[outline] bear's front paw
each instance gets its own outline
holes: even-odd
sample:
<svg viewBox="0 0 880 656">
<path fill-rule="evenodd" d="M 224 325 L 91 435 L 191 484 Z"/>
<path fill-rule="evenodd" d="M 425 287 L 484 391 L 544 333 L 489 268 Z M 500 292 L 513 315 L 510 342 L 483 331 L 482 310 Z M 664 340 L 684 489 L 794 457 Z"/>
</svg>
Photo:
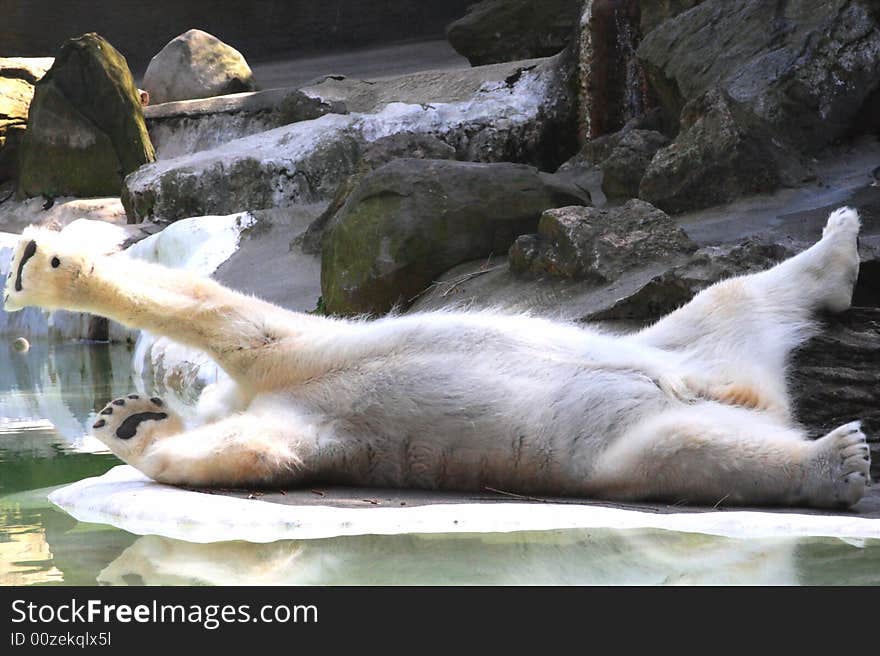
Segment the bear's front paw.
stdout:
<svg viewBox="0 0 880 656">
<path fill-rule="evenodd" d="M 104 443 L 115 453 L 124 459 L 142 452 L 145 447 L 159 438 L 182 431 L 183 425 L 179 416 L 167 407 L 163 400 L 157 397 L 144 398 L 137 394 L 132 394 L 125 397 L 116 399 L 107 404 L 100 412 L 92 427 L 94 436 Z"/>
<path fill-rule="evenodd" d="M 86 276 L 87 258 L 81 254 L 70 251 L 59 234 L 48 230 L 30 228 L 25 230 L 11 260 L 4 293 L 4 308 L 8 313 L 29 306 L 37 306 L 49 309 L 67 308 L 76 309 L 78 293 Z"/>
</svg>

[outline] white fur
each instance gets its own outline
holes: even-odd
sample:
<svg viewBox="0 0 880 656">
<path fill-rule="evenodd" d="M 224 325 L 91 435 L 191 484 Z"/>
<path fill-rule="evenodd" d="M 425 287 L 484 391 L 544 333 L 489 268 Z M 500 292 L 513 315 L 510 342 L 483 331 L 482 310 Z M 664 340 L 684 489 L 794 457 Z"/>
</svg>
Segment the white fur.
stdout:
<svg viewBox="0 0 880 656">
<path fill-rule="evenodd" d="M 124 459 L 159 481 L 199 485 L 304 484 L 312 480 L 346 484 L 475 490 L 489 486 L 514 492 L 638 499 L 658 498 L 704 502 L 847 505 L 861 498 L 867 482 L 867 449 L 859 426 L 848 425 L 815 442 L 808 442 L 790 418 L 784 371 L 789 352 L 812 333 L 811 315 L 818 309 L 847 309 L 858 270 L 858 213 L 844 207 L 832 213 L 822 239 L 810 249 L 765 272 L 720 282 L 654 325 L 631 336 L 612 336 L 592 329 L 544 319 L 487 312 L 437 312 L 364 321 L 346 321 L 293 313 L 200 279 L 152 265 L 67 251 L 50 233 L 26 232 L 7 283 L 7 309 L 31 304 L 88 311 L 204 349 L 228 372 L 238 387 L 205 398 L 201 409 L 216 420 L 189 432 L 169 431 L 167 421 L 144 421 L 132 440 L 117 440 L 112 431 L 126 415 L 118 411 L 97 435 Z M 11 283 L 27 241 L 37 242 L 37 253 L 22 270 L 23 289 L 15 292 Z M 51 270 L 46 264 L 55 255 L 63 264 Z"/>
</svg>

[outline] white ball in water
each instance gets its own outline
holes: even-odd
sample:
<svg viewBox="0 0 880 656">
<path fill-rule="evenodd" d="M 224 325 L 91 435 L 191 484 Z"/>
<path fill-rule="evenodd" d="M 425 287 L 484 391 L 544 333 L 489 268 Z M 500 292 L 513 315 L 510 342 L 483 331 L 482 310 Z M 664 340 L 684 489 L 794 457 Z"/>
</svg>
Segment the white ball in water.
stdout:
<svg viewBox="0 0 880 656">
<path fill-rule="evenodd" d="M 30 345 L 27 339 L 20 337 L 13 342 L 13 348 L 17 351 L 22 353 L 26 352 L 30 349 Z"/>
</svg>

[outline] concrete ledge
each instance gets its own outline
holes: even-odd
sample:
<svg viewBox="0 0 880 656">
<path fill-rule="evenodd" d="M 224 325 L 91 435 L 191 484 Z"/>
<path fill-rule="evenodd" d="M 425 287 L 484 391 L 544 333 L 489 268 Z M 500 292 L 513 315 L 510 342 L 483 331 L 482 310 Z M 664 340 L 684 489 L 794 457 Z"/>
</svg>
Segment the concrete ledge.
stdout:
<svg viewBox="0 0 880 656">
<path fill-rule="evenodd" d="M 285 493 L 283 503 L 216 493 L 210 494 L 157 484 L 129 466 L 119 466 L 100 477 L 86 479 L 51 492 L 48 499 L 80 521 L 107 524 L 141 535 L 151 534 L 193 542 L 204 543 L 238 540 L 261 543 L 285 539 L 311 539 L 358 535 L 392 535 L 412 533 L 495 533 L 579 528 L 658 529 L 744 539 L 775 537 L 834 537 L 848 539 L 880 538 L 880 518 L 847 514 L 810 514 L 790 511 L 710 510 L 703 512 L 666 512 L 646 506 L 636 509 L 583 502 L 525 502 L 501 497 L 475 502 L 472 495 L 440 494 L 441 503 L 432 503 L 433 494 L 417 491 L 395 491 L 395 499 L 375 499 L 376 490 L 348 490 L 347 499 L 335 500 L 338 495 L 332 488 L 319 496 L 306 489 Z M 297 495 L 319 497 L 310 504 L 297 503 Z M 351 501 L 359 499 L 362 507 L 351 507 Z"/>
</svg>

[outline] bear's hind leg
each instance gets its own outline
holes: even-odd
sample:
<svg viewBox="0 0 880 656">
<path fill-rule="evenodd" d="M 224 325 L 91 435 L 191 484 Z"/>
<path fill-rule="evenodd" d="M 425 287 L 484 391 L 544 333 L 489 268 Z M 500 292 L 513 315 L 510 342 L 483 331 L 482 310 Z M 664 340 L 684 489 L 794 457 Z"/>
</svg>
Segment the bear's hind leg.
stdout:
<svg viewBox="0 0 880 656">
<path fill-rule="evenodd" d="M 860 225 L 857 211 L 841 207 L 830 214 L 821 240 L 805 251 L 763 272 L 724 280 L 700 292 L 687 304 L 632 337 L 639 344 L 682 353 L 695 375 L 695 395 L 749 408 L 776 411 L 780 418 L 788 418 L 785 366 L 790 352 L 814 333 L 813 314 L 819 310 L 842 311 L 849 307 L 859 267 L 857 240 Z"/>
<path fill-rule="evenodd" d="M 587 493 L 601 498 L 638 500 L 653 499 L 708 505 L 804 505 L 818 507 L 847 507 L 856 503 L 867 491 L 870 460 L 864 434 L 857 421 L 840 427 L 819 440 L 806 441 L 801 431 L 784 427 L 752 411 L 713 403 L 705 404 L 674 410 L 646 421 L 612 444 L 602 456 L 588 482 Z"/>
</svg>

